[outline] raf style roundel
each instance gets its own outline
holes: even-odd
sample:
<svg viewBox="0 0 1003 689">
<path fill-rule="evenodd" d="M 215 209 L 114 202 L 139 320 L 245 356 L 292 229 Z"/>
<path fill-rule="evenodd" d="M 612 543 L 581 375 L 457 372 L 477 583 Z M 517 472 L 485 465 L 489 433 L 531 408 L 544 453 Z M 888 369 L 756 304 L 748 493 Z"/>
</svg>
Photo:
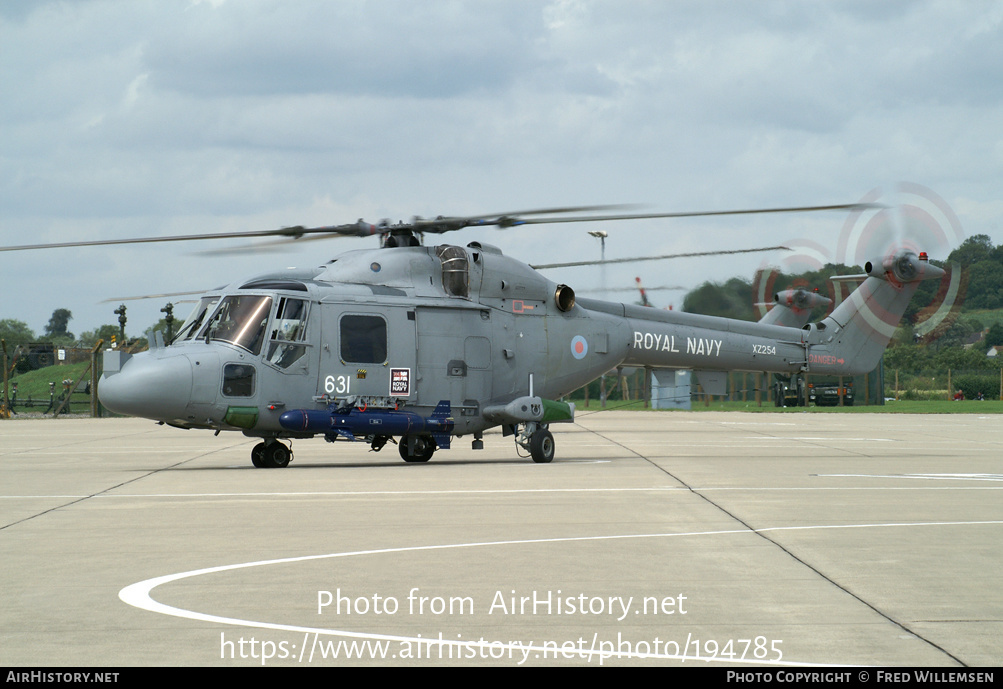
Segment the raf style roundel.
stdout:
<svg viewBox="0 0 1003 689">
<path fill-rule="evenodd" d="M 588 344 L 585 338 L 579 335 L 573 338 L 571 342 L 571 351 L 574 358 L 580 360 L 584 358 L 588 352 Z"/>
</svg>

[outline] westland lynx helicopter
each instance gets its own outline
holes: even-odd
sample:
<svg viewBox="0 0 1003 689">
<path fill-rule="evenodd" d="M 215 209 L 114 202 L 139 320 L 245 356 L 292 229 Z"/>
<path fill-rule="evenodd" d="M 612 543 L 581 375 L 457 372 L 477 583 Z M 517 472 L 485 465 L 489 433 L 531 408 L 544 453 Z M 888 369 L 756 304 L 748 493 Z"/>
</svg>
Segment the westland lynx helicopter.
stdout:
<svg viewBox="0 0 1003 689">
<path fill-rule="evenodd" d="M 498 425 L 539 463 L 551 462 L 556 452 L 549 424 L 574 421 L 574 406 L 558 399 L 616 367 L 693 369 L 706 391 L 718 395 L 728 370 L 851 375 L 873 370 L 920 281 L 944 275 L 922 255 L 903 250 L 865 263 L 866 280 L 824 320 L 794 328 L 784 314 L 756 323 L 575 297 L 572 287 L 550 281 L 533 268 L 486 244 L 423 246 L 419 237 L 469 227 L 511 227 L 526 224 L 862 208 L 854 205 L 706 213 L 567 216 L 569 212 L 597 211 L 608 207 L 561 209 L 371 225 L 361 221 L 348 225 L 181 237 L 68 243 L 61 246 L 271 235 L 294 240 L 314 235 L 383 236 L 383 248 L 348 252 L 316 268 L 280 271 L 242 280 L 205 294 L 169 344 L 157 333 L 151 351 L 133 355 L 118 351 L 106 352 L 98 397 L 108 409 L 186 429 L 235 430 L 261 440 L 250 453 L 255 467 L 286 467 L 293 455 L 284 441 L 322 435 L 329 441 L 365 441 L 376 451 L 393 441 L 406 462 L 427 462 L 437 449 L 449 449 L 453 438 L 471 435 L 473 449 L 483 448 L 483 432 Z"/>
</svg>

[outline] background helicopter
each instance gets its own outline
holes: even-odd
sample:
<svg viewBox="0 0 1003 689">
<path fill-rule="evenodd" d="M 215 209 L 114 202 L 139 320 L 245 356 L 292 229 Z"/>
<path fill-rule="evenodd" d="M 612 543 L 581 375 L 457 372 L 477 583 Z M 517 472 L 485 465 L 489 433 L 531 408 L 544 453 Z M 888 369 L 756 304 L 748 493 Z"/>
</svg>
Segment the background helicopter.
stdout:
<svg viewBox="0 0 1003 689">
<path fill-rule="evenodd" d="M 292 227 L 256 232 L 64 243 L 60 247 L 270 235 L 287 241 L 331 235 L 381 235 L 383 248 L 348 252 L 316 268 L 279 271 L 242 280 L 205 294 L 170 344 L 155 340 L 151 351 L 133 356 L 120 351 L 106 352 L 99 396 L 108 409 L 181 427 L 240 431 L 263 440 L 251 452 L 255 467 L 282 467 L 291 461 L 291 449 L 279 440 L 323 436 L 328 440 L 364 440 L 376 451 L 392 440 L 406 462 L 424 462 L 456 436 L 473 435 L 473 449 L 483 448 L 482 432 L 498 425 L 538 462 L 551 462 L 556 451 L 549 424 L 574 420 L 574 406 L 556 400 L 617 366 L 695 369 L 709 391 L 726 370 L 852 374 L 873 369 L 919 281 L 944 274 L 911 251 L 898 251 L 865 263 L 866 281 L 825 320 L 800 329 L 766 322 L 755 323 L 578 298 L 570 286 L 552 282 L 531 267 L 486 244 L 422 246 L 420 237 L 464 228 L 711 215 L 858 209 L 871 204 L 689 213 L 570 215 L 609 210 L 608 205 L 376 224 L 362 222 L 317 228 Z"/>
</svg>

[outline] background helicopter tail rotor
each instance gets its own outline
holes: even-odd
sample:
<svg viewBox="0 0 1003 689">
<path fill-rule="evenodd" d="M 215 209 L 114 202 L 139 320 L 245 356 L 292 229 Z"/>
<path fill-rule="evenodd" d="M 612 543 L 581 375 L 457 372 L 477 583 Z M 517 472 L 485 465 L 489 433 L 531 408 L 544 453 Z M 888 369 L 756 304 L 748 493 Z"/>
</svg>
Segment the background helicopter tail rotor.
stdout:
<svg viewBox="0 0 1003 689">
<path fill-rule="evenodd" d="M 965 240 L 965 236 L 958 219 L 948 204 L 932 190 L 914 183 L 899 182 L 885 195 L 879 187 L 872 190 L 862 198 L 864 203 L 875 203 L 887 196 L 888 206 L 853 210 L 844 223 L 838 243 L 836 257 L 839 262 L 851 265 L 862 265 L 876 259 L 891 266 L 903 251 L 940 257 L 942 261 Z M 942 263 L 945 272 L 932 292 L 928 305 L 907 312 L 918 338 L 928 342 L 934 340 L 954 322 L 962 305 L 967 284 L 967 270 L 958 263 Z"/>
<path fill-rule="evenodd" d="M 762 318 L 775 304 L 774 296 L 780 287 L 787 287 L 793 290 L 803 290 L 810 293 L 817 287 L 802 278 L 789 285 L 783 282 L 782 276 L 786 274 L 791 275 L 820 271 L 826 264 L 831 262 L 829 251 L 819 243 L 803 239 L 795 239 L 785 242 L 790 251 L 775 265 L 764 263 L 754 276 L 752 286 L 754 307 L 758 318 Z"/>
<path fill-rule="evenodd" d="M 943 260 L 966 239 L 957 217 L 945 201 L 928 188 L 913 183 L 899 182 L 887 193 L 878 188 L 870 190 L 850 212 L 842 227 L 833 252 L 817 242 L 795 239 L 784 242 L 792 251 L 780 261 L 779 267 L 764 263 L 753 280 L 753 299 L 759 316 L 764 315 L 776 288 L 783 287 L 781 275 L 820 271 L 827 264 L 850 267 L 871 263 L 881 274 L 893 268 L 906 252 L 919 256 L 924 253 Z M 967 271 L 959 264 L 941 263 L 945 271 L 937 286 L 922 284 L 918 293 L 930 301 L 926 306 L 910 306 L 905 315 L 912 322 L 916 336 L 926 341 L 934 340 L 949 327 L 957 317 L 967 286 Z M 832 301 L 827 316 L 867 275 L 845 276 L 830 279 L 828 289 Z M 914 264 L 921 268 L 925 263 Z"/>
</svg>

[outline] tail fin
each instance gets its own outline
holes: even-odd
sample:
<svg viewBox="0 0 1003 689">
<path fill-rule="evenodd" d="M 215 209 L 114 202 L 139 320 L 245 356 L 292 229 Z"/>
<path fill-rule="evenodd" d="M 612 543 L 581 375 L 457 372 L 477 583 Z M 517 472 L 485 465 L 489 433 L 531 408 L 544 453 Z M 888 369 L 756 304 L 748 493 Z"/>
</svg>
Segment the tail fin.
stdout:
<svg viewBox="0 0 1003 689">
<path fill-rule="evenodd" d="M 433 438 L 437 446 L 441 449 L 450 449 L 451 434 L 454 426 L 454 421 L 452 417 L 451 404 L 449 400 L 441 400 L 434 409 L 431 416 L 426 424 L 431 428 Z"/>
<path fill-rule="evenodd" d="M 873 369 L 879 361 L 921 280 L 942 278 L 944 271 L 928 263 L 925 253 L 918 255 L 904 251 L 880 261 L 865 263 L 866 280 L 854 291 L 821 323 L 812 325 L 809 341 L 809 371 L 842 375 L 862 374 Z"/>
<path fill-rule="evenodd" d="M 774 305 L 758 322 L 762 324 L 778 325 L 788 327 L 801 328 L 807 323 L 813 309 L 819 306 L 828 306 L 833 301 L 815 292 L 802 288 L 784 290 L 773 295 Z"/>
</svg>

